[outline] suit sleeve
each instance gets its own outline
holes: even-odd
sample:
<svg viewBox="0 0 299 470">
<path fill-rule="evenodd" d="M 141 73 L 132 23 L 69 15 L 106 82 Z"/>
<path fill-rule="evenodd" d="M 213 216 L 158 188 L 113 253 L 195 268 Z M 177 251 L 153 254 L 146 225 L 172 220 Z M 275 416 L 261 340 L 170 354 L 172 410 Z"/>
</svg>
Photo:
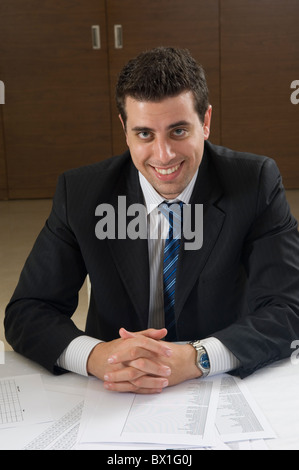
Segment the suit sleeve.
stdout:
<svg viewBox="0 0 299 470">
<path fill-rule="evenodd" d="M 60 372 L 55 366 L 56 360 L 72 340 L 84 333 L 76 327 L 71 318 L 78 304 L 78 293 L 86 276 L 86 268 L 75 237 L 68 223 L 66 188 L 64 176 L 61 176 L 58 182 L 51 213 L 44 227 L 39 235 L 27 260 L 22 271 L 18 284 L 11 300 L 6 309 L 5 320 L 5 331 L 7 340 L 17 352 L 39 363 L 52 372 Z"/>
<path fill-rule="evenodd" d="M 279 172 L 275 163 L 270 159 L 265 161 L 260 177 L 255 219 L 244 243 L 243 256 L 243 263 L 248 277 L 248 293 L 247 298 L 248 312 L 235 323 L 214 335 L 240 360 L 241 366 L 238 372 L 241 377 L 245 377 L 261 367 L 283 358 L 289 357 L 292 351 L 291 346 L 292 341 L 299 338 L 299 241 L 297 223 L 290 212 Z"/>
</svg>

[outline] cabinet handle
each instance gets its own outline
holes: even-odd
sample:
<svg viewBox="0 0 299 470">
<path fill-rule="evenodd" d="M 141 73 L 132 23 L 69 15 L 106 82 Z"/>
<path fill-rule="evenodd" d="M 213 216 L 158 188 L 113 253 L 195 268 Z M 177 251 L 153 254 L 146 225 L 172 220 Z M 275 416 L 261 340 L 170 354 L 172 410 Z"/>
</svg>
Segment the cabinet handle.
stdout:
<svg viewBox="0 0 299 470">
<path fill-rule="evenodd" d="M 115 49 L 122 49 L 123 47 L 123 36 L 122 25 L 114 25 L 114 39 Z"/>
<path fill-rule="evenodd" d="M 95 49 L 99 49 L 101 48 L 100 33 L 100 26 L 98 25 L 93 25 L 92 27 L 91 25 L 92 37 L 92 48 Z"/>
<path fill-rule="evenodd" d="M 3 104 L 5 104 L 5 87 L 4 82 L 0 80 L 0 105 Z M 1 340 L 0 342 L 0 358 L 1 356 Z M 1 361 L 0 363 L 1 365 Z"/>
</svg>

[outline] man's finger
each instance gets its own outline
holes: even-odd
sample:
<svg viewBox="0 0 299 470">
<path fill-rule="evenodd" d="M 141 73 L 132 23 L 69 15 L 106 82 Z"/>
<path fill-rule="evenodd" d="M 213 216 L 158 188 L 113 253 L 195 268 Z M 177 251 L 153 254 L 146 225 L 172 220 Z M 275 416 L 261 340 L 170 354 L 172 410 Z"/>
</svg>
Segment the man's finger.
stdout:
<svg viewBox="0 0 299 470">
<path fill-rule="evenodd" d="M 133 382 L 104 382 L 104 386 L 107 390 L 121 392 L 147 393 L 160 393 L 164 388 L 168 386 L 168 380 L 161 378 L 146 377 L 142 377 Z"/>
<path fill-rule="evenodd" d="M 135 382 L 139 378 L 147 375 L 152 377 L 154 376 L 158 378 L 168 378 L 171 374 L 171 370 L 168 366 L 161 364 L 155 362 L 147 359 L 142 358 L 135 361 L 131 361 L 127 366 L 115 371 L 107 371 L 104 376 L 104 381 L 113 382 L 126 382 L 124 381 Z"/>
<path fill-rule="evenodd" d="M 119 333 L 120 337 L 124 339 L 136 337 L 138 335 L 143 335 L 150 338 L 154 339 L 159 340 L 163 339 L 167 334 L 167 330 L 166 328 L 158 329 L 151 328 L 146 330 L 144 330 L 137 332 L 131 332 L 127 330 L 124 328 L 120 328 Z"/>
<path fill-rule="evenodd" d="M 108 359 L 108 364 L 116 364 L 122 362 L 122 363 L 135 360 L 139 358 L 144 357 L 144 351 L 152 353 L 159 356 L 170 357 L 172 353 L 172 349 L 168 346 L 162 342 L 151 339 L 153 338 L 148 338 L 142 335 L 136 335 L 136 337 L 130 338 L 123 343 L 123 347 L 116 352 L 111 355 Z"/>
</svg>

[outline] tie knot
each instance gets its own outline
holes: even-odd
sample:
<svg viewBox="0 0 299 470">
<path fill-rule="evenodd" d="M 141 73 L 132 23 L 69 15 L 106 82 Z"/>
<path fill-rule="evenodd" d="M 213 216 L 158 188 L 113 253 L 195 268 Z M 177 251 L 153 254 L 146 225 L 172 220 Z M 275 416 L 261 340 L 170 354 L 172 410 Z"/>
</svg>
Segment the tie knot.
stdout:
<svg viewBox="0 0 299 470">
<path fill-rule="evenodd" d="M 185 204 L 181 201 L 171 203 L 164 201 L 159 205 L 159 208 L 161 212 L 167 219 L 171 228 L 173 229 L 173 236 L 176 237 L 181 235 L 183 208 L 183 204 Z"/>
<path fill-rule="evenodd" d="M 184 203 L 182 201 L 174 202 L 170 203 L 170 202 L 163 201 L 159 206 L 159 208 L 163 214 L 164 215 L 168 217 L 169 212 L 170 213 L 174 213 L 182 217 L 182 208 Z"/>
</svg>

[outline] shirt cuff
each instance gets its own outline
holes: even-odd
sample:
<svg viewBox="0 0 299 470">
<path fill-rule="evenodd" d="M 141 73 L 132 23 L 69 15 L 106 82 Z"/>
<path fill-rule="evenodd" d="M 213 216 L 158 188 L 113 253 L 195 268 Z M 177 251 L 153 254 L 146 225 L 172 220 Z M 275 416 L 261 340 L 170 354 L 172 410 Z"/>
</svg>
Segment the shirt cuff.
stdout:
<svg viewBox="0 0 299 470">
<path fill-rule="evenodd" d="M 60 367 L 64 369 L 84 376 L 88 376 L 87 369 L 87 363 L 89 356 L 91 352 L 97 344 L 101 343 L 103 341 L 87 336 L 79 336 L 73 340 L 63 352 L 58 359 L 57 364 Z"/>
<path fill-rule="evenodd" d="M 240 365 L 239 361 L 228 348 L 226 348 L 217 338 L 212 337 L 200 340 L 200 341 L 206 350 L 209 357 L 210 366 L 210 370 L 209 375 L 214 375 L 231 371 L 237 369 Z"/>
</svg>

